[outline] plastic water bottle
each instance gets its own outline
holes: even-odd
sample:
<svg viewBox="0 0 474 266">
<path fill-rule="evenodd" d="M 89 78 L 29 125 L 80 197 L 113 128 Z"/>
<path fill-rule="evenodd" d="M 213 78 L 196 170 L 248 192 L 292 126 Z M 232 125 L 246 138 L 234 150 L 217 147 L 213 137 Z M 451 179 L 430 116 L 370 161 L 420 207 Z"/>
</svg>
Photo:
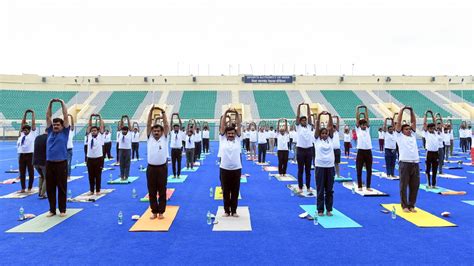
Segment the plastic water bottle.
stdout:
<svg viewBox="0 0 474 266">
<path fill-rule="evenodd" d="M 210 211 L 208 211 L 207 214 L 207 224 L 210 225 L 212 224 L 212 220 Z"/>
<path fill-rule="evenodd" d="M 79 164 L 77 159 L 76 162 L 76 166 L 80 165 Z"/>
<path fill-rule="evenodd" d="M 132 198 L 135 199 L 137 198 L 137 192 L 135 188 L 133 188 L 132 191 Z"/>
<path fill-rule="evenodd" d="M 119 211 L 118 216 L 118 225 L 122 225 L 123 223 L 123 215 L 122 211 Z"/>
<path fill-rule="evenodd" d="M 348 179 L 349 177 L 352 181 L 351 174 L 349 171 L 347 177 L 348 175 Z"/>
<path fill-rule="evenodd" d="M 268 174 L 268 180 L 271 180 L 272 178 L 272 176 L 270 172 Z"/>
<path fill-rule="evenodd" d="M 13 167 L 10 163 L 10 172 L 13 171 Z"/>
<path fill-rule="evenodd" d="M 142 170 L 143 169 L 143 165 L 140 165 L 139 168 L 139 170 Z"/>
<path fill-rule="evenodd" d="M 352 194 L 355 194 L 355 187 L 356 185 L 354 181 L 353 184 L 351 191 L 352 191 Z"/>
<path fill-rule="evenodd" d="M 219 165 L 219 163 L 217 159 L 216 161 L 216 165 Z"/>
<path fill-rule="evenodd" d="M 72 192 L 70 188 L 67 192 L 67 198 L 71 199 L 72 197 Z"/>
<path fill-rule="evenodd" d="M 22 207 L 20 207 L 19 212 L 19 220 L 24 220 L 25 218 L 24 212 L 24 208 Z"/>
<path fill-rule="evenodd" d="M 399 165 L 397 163 L 395 166 L 395 169 L 399 170 L 397 169 L 399 169 Z"/>
<path fill-rule="evenodd" d="M 291 196 L 294 197 L 295 195 L 295 189 L 293 189 L 295 188 L 291 189 Z"/>
<path fill-rule="evenodd" d="M 392 219 L 396 219 L 396 211 L 395 207 L 393 207 L 391 213 L 391 217 Z"/>
<path fill-rule="evenodd" d="M 211 197 L 211 199 L 214 195 L 213 187 L 210 187 L 209 192 L 209 197 Z"/>
<path fill-rule="evenodd" d="M 113 176 L 111 173 L 109 176 L 109 181 L 112 182 L 113 180 Z"/>
<path fill-rule="evenodd" d="M 315 212 L 313 222 L 314 225 L 319 225 L 318 216 L 317 212 Z"/>
</svg>

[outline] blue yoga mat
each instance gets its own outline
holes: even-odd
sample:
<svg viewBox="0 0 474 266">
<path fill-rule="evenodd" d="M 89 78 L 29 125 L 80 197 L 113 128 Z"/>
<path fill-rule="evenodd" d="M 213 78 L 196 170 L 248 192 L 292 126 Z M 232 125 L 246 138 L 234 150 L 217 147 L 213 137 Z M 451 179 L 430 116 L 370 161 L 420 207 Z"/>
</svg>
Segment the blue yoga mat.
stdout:
<svg viewBox="0 0 474 266">
<path fill-rule="evenodd" d="M 343 182 L 352 181 L 352 178 L 345 177 L 339 176 L 341 177 L 335 177 L 334 181 L 337 182 Z"/>
<path fill-rule="evenodd" d="M 189 168 L 185 168 L 187 167 L 184 168 L 180 171 L 185 172 L 196 172 L 197 171 L 199 167 L 194 167 L 193 169 Z"/>
<path fill-rule="evenodd" d="M 323 216 L 322 217 L 318 216 L 318 220 L 320 225 L 325 228 L 357 228 L 362 227 L 362 226 L 353 220 L 337 210 L 337 209 L 333 208 L 333 212 L 332 210 L 333 215 L 332 217 L 326 216 L 327 215 Z M 316 206 L 314 205 L 300 205 L 300 207 L 310 215 L 314 217 L 316 210 Z"/>
<path fill-rule="evenodd" d="M 116 179 L 112 181 L 108 181 L 108 184 L 128 184 L 133 182 L 139 178 L 138 176 L 131 176 L 126 180 L 122 180 L 119 178 Z"/>
<path fill-rule="evenodd" d="M 432 188 L 428 189 L 426 185 L 424 184 L 420 184 L 419 188 L 428 192 L 437 193 L 437 194 L 443 192 L 451 191 L 452 190 L 447 189 L 446 188 L 438 187 L 434 189 Z"/>
<path fill-rule="evenodd" d="M 241 178 L 240 181 L 240 183 L 247 183 L 247 178 L 245 177 L 246 178 Z"/>
<path fill-rule="evenodd" d="M 167 179 L 167 182 L 170 183 L 182 183 L 186 180 L 188 176 L 186 175 L 181 175 L 179 179 L 177 178 L 173 178 L 173 175 L 169 175 Z"/>
<path fill-rule="evenodd" d="M 474 207 L 474 200 L 464 200 L 466 201 L 461 201 L 465 203 L 466 203 L 470 205 L 473 205 Z"/>
<path fill-rule="evenodd" d="M 347 167 L 354 169 L 356 169 L 356 166 L 354 165 L 350 165 Z M 379 170 L 373 168 L 372 171 L 373 172 L 379 172 Z M 363 171 L 366 172 L 366 169 L 364 168 L 363 167 Z"/>
</svg>

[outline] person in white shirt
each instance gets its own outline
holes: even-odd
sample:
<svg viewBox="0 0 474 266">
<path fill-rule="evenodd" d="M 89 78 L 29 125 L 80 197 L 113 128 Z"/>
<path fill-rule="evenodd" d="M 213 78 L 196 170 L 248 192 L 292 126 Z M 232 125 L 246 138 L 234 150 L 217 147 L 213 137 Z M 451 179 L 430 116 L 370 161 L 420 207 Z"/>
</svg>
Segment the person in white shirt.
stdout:
<svg viewBox="0 0 474 266">
<path fill-rule="evenodd" d="M 425 171 L 427 178 L 428 188 L 436 188 L 436 179 L 439 162 L 439 133 L 435 129 L 436 126 L 435 123 L 427 123 L 427 117 L 430 113 L 434 121 L 435 119 L 432 110 L 429 110 L 425 112 L 423 124 L 423 134 L 425 138 L 425 149 L 427 150 L 426 159 L 426 171 Z"/>
<path fill-rule="evenodd" d="M 467 139 L 471 132 L 467 129 L 467 125 L 465 121 L 463 121 L 460 126 L 459 130 L 460 146 L 463 153 L 464 153 L 470 150 L 470 145 L 468 148 L 468 141 Z"/>
<path fill-rule="evenodd" d="M 466 131 L 467 136 L 467 140 L 468 144 L 467 143 L 468 149 L 468 151 L 471 147 L 472 143 L 472 129 L 471 125 L 469 125 Z"/>
<path fill-rule="evenodd" d="M 293 156 L 292 160 L 295 164 L 296 160 L 296 144 L 297 134 L 295 128 L 295 126 L 291 126 L 289 134 L 289 150 L 293 151 Z"/>
<path fill-rule="evenodd" d="M 400 184 L 400 188 L 401 206 L 404 212 L 417 212 L 415 208 L 416 201 L 420 183 L 419 156 L 416 138 L 416 117 L 412 108 L 405 106 L 399 112 L 396 127 L 397 142 L 399 149 L 399 162 Z M 402 125 L 402 117 L 405 110 L 409 110 L 411 114 L 411 125 L 405 124 Z M 408 198 L 407 197 L 407 188 L 409 189 Z"/>
<path fill-rule="evenodd" d="M 152 211 L 152 215 L 149 219 L 163 219 L 166 210 L 167 194 L 167 181 L 168 171 L 167 160 L 168 142 L 169 124 L 164 110 L 158 107 L 153 106 L 150 110 L 147 125 L 147 173 L 146 171 L 148 194 L 150 207 Z M 163 126 L 159 124 L 153 125 L 153 120 L 152 116 L 154 110 L 161 110 L 161 116 L 163 120 Z"/>
<path fill-rule="evenodd" d="M 454 131 L 452 125 L 452 121 L 450 120 L 448 120 L 448 124 L 446 125 L 445 125 L 449 130 L 449 135 L 450 133 L 449 139 L 450 137 L 450 143 L 448 149 L 449 147 L 449 156 L 453 156 L 454 142 Z"/>
<path fill-rule="evenodd" d="M 104 135 L 104 122 L 99 114 L 91 114 L 89 121 L 88 127 L 86 131 L 88 135 L 87 150 L 87 158 L 86 162 L 88 171 L 90 192 L 89 195 L 93 195 L 95 190 L 95 194 L 99 195 L 101 190 L 101 179 L 104 160 L 103 153 Z M 92 126 L 92 121 L 93 117 L 98 117 L 100 127 Z"/>
<path fill-rule="evenodd" d="M 121 133 L 120 122 L 121 121 L 118 121 L 116 135 L 116 141 L 115 139 L 116 145 L 116 164 L 119 164 L 120 163 L 119 150 L 119 138 Z"/>
<path fill-rule="evenodd" d="M 250 159 L 252 160 L 256 160 L 257 158 L 257 150 L 258 134 L 256 130 L 256 125 L 253 121 L 250 125 L 249 139 L 250 145 Z"/>
<path fill-rule="evenodd" d="M 173 178 L 180 178 L 181 168 L 182 155 L 183 141 L 185 137 L 184 133 L 179 129 L 182 127 L 182 123 L 178 113 L 173 113 L 171 119 L 171 123 L 173 126 L 173 130 L 170 134 L 169 140 L 170 138 L 171 158 L 172 164 Z M 173 116 L 177 116 L 179 124 L 175 124 L 173 120 Z"/>
<path fill-rule="evenodd" d="M 207 125 L 204 125 L 202 132 L 203 151 L 205 154 L 209 153 L 209 144 L 210 134 L 209 129 Z"/>
<path fill-rule="evenodd" d="M 334 153 L 335 161 L 334 160 L 335 166 L 335 172 L 337 177 L 340 177 L 340 167 L 339 165 L 341 161 L 341 151 L 340 146 L 339 127 L 339 123 L 340 121 L 339 116 L 333 116 L 336 120 L 336 124 L 332 123 L 333 125 L 332 136 Z M 328 127 L 329 129 L 329 124 Z"/>
<path fill-rule="evenodd" d="M 445 160 L 448 161 L 449 159 L 450 151 L 451 147 L 452 147 L 450 138 L 452 131 L 451 126 L 449 125 L 445 125 L 444 130 L 444 146 L 445 150 L 444 152 L 445 156 Z"/>
<path fill-rule="evenodd" d="M 438 162 L 438 168 L 439 168 L 438 172 L 439 174 L 443 174 L 444 158 L 444 139 L 445 137 L 443 128 L 444 126 L 441 117 L 441 121 L 438 121 L 436 124 L 436 128 L 438 140 L 438 153 L 439 157 Z"/>
<path fill-rule="evenodd" d="M 69 120 L 71 124 L 70 125 L 70 132 L 68 138 L 67 148 L 68 162 L 68 179 L 70 179 L 71 173 L 72 161 L 73 153 L 73 149 L 74 145 L 73 144 L 74 132 L 75 128 L 73 116 L 70 114 L 68 114 Z"/>
<path fill-rule="evenodd" d="M 313 153 L 314 149 L 313 142 L 314 137 L 313 133 L 313 129 L 309 105 L 304 103 L 300 103 L 298 107 L 296 119 L 297 143 L 297 152 L 298 174 L 298 185 L 299 189 L 298 193 L 302 193 L 303 185 L 303 174 L 304 172 L 306 177 L 305 184 L 309 195 L 313 193 L 310 186 L 311 180 L 311 166 L 313 157 Z M 307 116 L 301 116 L 300 111 L 302 105 L 307 105 Z"/>
<path fill-rule="evenodd" d="M 194 162 L 196 162 L 200 159 L 201 155 L 201 150 L 202 144 L 201 146 L 202 140 L 200 129 L 199 127 L 196 127 L 196 131 L 194 136 L 195 138 L 195 149 L 194 158 Z"/>
<path fill-rule="evenodd" d="M 263 127 L 259 127 L 259 131 L 257 135 L 258 149 L 258 163 L 265 163 L 266 161 L 266 154 L 268 145 L 267 140 L 268 133 L 264 131 L 264 127 L 262 126 Z"/>
<path fill-rule="evenodd" d="M 378 133 L 379 150 L 379 151 L 383 152 L 384 150 L 384 131 L 383 133 L 382 128 L 379 128 Z"/>
<path fill-rule="evenodd" d="M 137 123 L 135 124 L 134 124 L 132 136 L 132 160 L 136 158 L 138 161 L 139 159 L 139 149 L 140 135 L 140 131 L 138 123 Z"/>
<path fill-rule="evenodd" d="M 103 153 L 104 159 L 106 158 L 110 159 L 109 160 L 113 158 L 111 154 L 111 143 L 112 145 L 111 135 L 110 131 L 107 129 L 104 134 L 104 140 Z"/>
<path fill-rule="evenodd" d="M 243 136 L 244 140 L 243 141 L 245 150 L 247 154 L 250 154 L 250 133 L 249 129 L 246 129 L 244 125 L 243 130 Z"/>
<path fill-rule="evenodd" d="M 278 128 L 280 132 L 277 136 L 277 147 L 278 167 L 279 175 L 282 176 L 286 176 L 288 163 L 289 147 L 288 142 L 289 144 L 288 124 L 286 119 L 284 119 L 284 126 L 280 125 L 281 118 L 278 122 L 277 128 Z"/>
<path fill-rule="evenodd" d="M 363 186 L 362 181 L 362 176 L 363 166 L 365 165 L 367 175 L 366 178 L 366 187 L 368 191 L 372 191 L 371 187 L 372 165 L 373 161 L 372 150 L 372 145 L 370 133 L 370 128 L 369 121 L 368 110 L 366 106 L 360 105 L 356 107 L 356 122 L 357 144 L 357 149 L 356 164 L 358 187 L 359 191 L 361 191 Z M 360 119 L 360 109 L 365 109 L 365 119 Z"/>
<path fill-rule="evenodd" d="M 241 127 L 240 115 L 236 114 L 236 123 L 235 127 L 231 125 L 227 127 L 225 119 L 221 119 L 220 130 L 220 136 L 219 149 L 221 153 L 220 174 L 221 185 L 223 193 L 224 210 L 225 212 L 224 217 L 240 217 L 237 213 L 239 192 L 240 188 L 240 181 L 242 170 L 240 141 Z M 235 109 L 232 110 L 228 109 L 223 117 L 227 117 L 227 114 L 231 112 L 238 113 Z"/>
<path fill-rule="evenodd" d="M 317 206 L 318 216 L 324 216 L 324 210 L 326 207 L 326 212 L 327 216 L 333 216 L 332 212 L 333 208 L 333 187 L 335 175 L 335 159 L 333 135 L 335 129 L 331 114 L 325 111 L 324 111 L 319 114 L 315 123 L 316 127 L 315 134 L 315 150 L 316 154 L 315 161 L 315 174 L 317 193 Z M 327 115 L 328 119 L 327 128 L 321 128 L 321 115 Z"/>
<path fill-rule="evenodd" d="M 131 157 L 132 135 L 130 132 L 131 124 L 129 119 L 126 115 L 121 118 L 120 125 L 121 131 L 118 138 L 119 150 L 120 170 L 120 174 L 121 180 L 127 180 L 129 176 L 130 168 Z M 128 123 L 128 127 L 124 125 L 124 119 L 127 119 Z"/>
<path fill-rule="evenodd" d="M 270 153 L 273 153 L 274 151 L 275 145 L 275 141 L 276 135 L 273 126 L 271 126 L 269 131 L 268 132 L 269 149 Z"/>
<path fill-rule="evenodd" d="M 351 137 L 350 130 L 348 126 L 345 126 L 344 129 L 343 142 L 344 140 L 344 150 L 346 158 L 349 158 L 350 154 L 351 142 Z"/>
<path fill-rule="evenodd" d="M 34 169 L 33 162 L 34 144 L 37 134 L 36 127 L 35 114 L 33 110 L 29 109 L 25 111 L 21 124 L 19 135 L 17 142 L 17 148 L 19 169 L 20 177 L 21 189 L 20 193 L 24 193 L 26 188 L 26 171 L 28 170 L 29 179 L 28 184 L 28 191 L 31 191 L 33 186 L 34 180 Z M 26 119 L 28 112 L 32 114 L 31 126 L 27 124 Z"/>
<path fill-rule="evenodd" d="M 384 151 L 386 167 L 386 173 L 388 177 L 395 177 L 395 166 L 397 157 L 396 140 L 396 136 L 394 133 L 394 126 L 393 128 L 394 123 L 393 118 L 386 118 L 384 121 L 383 129 L 384 139 Z M 387 121 L 391 120 L 391 126 L 390 124 L 387 128 Z"/>
<path fill-rule="evenodd" d="M 194 164 L 195 144 L 195 129 L 192 125 L 191 127 L 188 123 L 187 134 L 185 138 L 185 143 L 186 163 L 186 168 L 189 169 L 193 169 Z"/>
</svg>

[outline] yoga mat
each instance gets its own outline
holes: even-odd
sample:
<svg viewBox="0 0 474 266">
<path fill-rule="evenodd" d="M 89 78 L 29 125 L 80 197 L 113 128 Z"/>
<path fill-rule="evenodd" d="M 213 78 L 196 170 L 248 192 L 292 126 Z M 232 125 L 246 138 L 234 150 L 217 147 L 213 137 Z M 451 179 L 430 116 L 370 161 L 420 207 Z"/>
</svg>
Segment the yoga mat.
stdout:
<svg viewBox="0 0 474 266">
<path fill-rule="evenodd" d="M 129 176 L 127 180 L 122 180 L 119 178 L 116 179 L 112 181 L 109 180 L 107 183 L 110 184 L 129 184 L 133 182 L 139 178 L 138 176 Z"/>
<path fill-rule="evenodd" d="M 444 173 L 446 174 L 438 174 L 438 176 L 442 178 L 453 179 L 464 179 L 468 177 L 464 176 L 459 176 L 455 175 L 449 174 Z"/>
<path fill-rule="evenodd" d="M 284 176 L 278 174 L 274 174 L 271 176 L 273 176 L 279 181 L 296 181 L 297 179 L 293 176 L 289 174 L 287 174 Z"/>
<path fill-rule="evenodd" d="M 468 184 L 473 185 L 474 185 L 474 182 L 468 182 Z"/>
<path fill-rule="evenodd" d="M 152 215 L 151 208 L 148 208 L 129 230 L 131 232 L 143 232 L 160 231 L 164 232 L 169 231 L 171 225 L 176 217 L 177 213 L 179 209 L 179 206 L 167 206 L 164 215 L 164 219 L 158 219 L 158 218 L 151 220 L 149 217 Z"/>
<path fill-rule="evenodd" d="M 348 189 L 351 190 L 354 185 L 356 186 L 354 189 L 356 194 L 360 194 L 359 195 L 368 197 L 369 196 L 375 197 L 376 196 L 389 196 L 389 194 L 382 192 L 376 189 L 372 188 L 372 191 L 368 191 L 366 187 L 364 186 L 363 185 L 362 191 L 359 191 L 356 183 L 355 185 L 354 182 L 343 182 L 343 186 Z"/>
<path fill-rule="evenodd" d="M 70 177 L 67 181 L 67 182 L 71 182 L 78 179 L 83 178 L 83 176 L 70 176 Z"/>
<path fill-rule="evenodd" d="M 147 171 L 147 167 L 142 168 L 140 169 L 139 167 L 139 171 L 142 172 L 146 172 Z"/>
<path fill-rule="evenodd" d="M 392 177 L 388 177 L 386 173 L 382 172 L 377 172 L 372 174 L 375 176 L 379 176 L 378 177 L 390 180 L 398 180 L 400 179 L 399 176 Z"/>
<path fill-rule="evenodd" d="M 356 166 L 354 165 L 350 165 L 347 167 L 354 169 L 356 169 Z M 373 168 L 372 171 L 374 173 L 379 172 L 379 170 Z M 363 171 L 366 172 L 366 168 L 364 166 Z"/>
<path fill-rule="evenodd" d="M 277 171 L 278 171 L 278 167 L 274 166 L 265 166 L 263 167 L 264 171 L 268 172 Z"/>
<path fill-rule="evenodd" d="M 221 217 L 225 214 L 223 206 L 219 206 L 216 215 L 217 224 L 214 224 L 212 231 L 252 231 L 251 222 L 250 218 L 249 207 L 245 206 L 238 206 L 237 212 L 240 217 L 236 218 L 237 217 Z"/>
<path fill-rule="evenodd" d="M 5 173 L 19 173 L 19 170 L 17 169 L 14 169 L 10 170 L 6 170 Z"/>
<path fill-rule="evenodd" d="M 372 157 L 378 159 L 385 159 L 385 157 L 381 156 L 377 156 L 373 155 Z"/>
<path fill-rule="evenodd" d="M 426 184 L 420 184 L 419 188 L 425 191 L 439 194 L 439 193 L 444 192 L 453 191 L 445 188 L 439 187 L 432 189 L 434 188 L 428 188 Z"/>
<path fill-rule="evenodd" d="M 415 213 L 404 213 L 400 204 L 381 204 L 381 206 L 390 211 L 392 211 L 392 208 L 395 207 L 396 213 L 397 215 L 414 224 L 419 227 L 452 227 L 456 225 L 429 213 L 419 208 L 414 208 L 418 211 Z"/>
<path fill-rule="evenodd" d="M 257 161 L 256 165 L 263 166 L 267 166 L 270 164 L 266 162 L 262 163 L 258 163 Z"/>
<path fill-rule="evenodd" d="M 467 171 L 467 173 L 469 173 L 474 174 L 474 171 Z"/>
<path fill-rule="evenodd" d="M 223 200 L 223 195 L 222 188 L 220 186 L 216 186 L 218 187 L 215 187 L 215 191 L 214 198 L 216 200 Z M 239 195 L 238 199 L 241 199 L 241 195 L 239 191 Z"/>
<path fill-rule="evenodd" d="M 243 176 L 241 176 L 240 183 L 247 183 L 248 182 L 247 177 Z"/>
<path fill-rule="evenodd" d="M 76 164 L 71 166 L 71 169 L 74 169 L 78 167 L 86 167 L 87 166 L 86 162 L 84 162 L 82 163 Z"/>
<path fill-rule="evenodd" d="M 166 192 L 166 196 L 167 200 L 171 200 L 170 199 L 173 194 L 175 190 L 174 188 L 168 188 Z M 142 202 L 149 202 L 149 194 L 147 193 L 144 197 L 139 200 Z M 159 196 L 157 192 L 157 197 L 159 200 Z"/>
<path fill-rule="evenodd" d="M 463 169 L 463 167 L 461 166 L 443 166 L 443 169 L 452 170 L 459 169 Z"/>
<path fill-rule="evenodd" d="M 343 165 L 345 165 L 349 163 L 346 161 L 342 161 L 338 164 Z"/>
<path fill-rule="evenodd" d="M 103 172 L 110 170 L 114 170 L 114 168 L 109 168 L 105 167 L 102 169 L 102 173 Z M 87 171 L 83 172 L 83 173 L 87 174 L 89 172 Z"/>
<path fill-rule="evenodd" d="M 312 192 L 310 193 L 308 193 L 306 186 L 303 186 L 303 192 L 300 194 L 296 192 L 295 191 L 295 195 L 302 197 L 316 197 L 316 193 L 317 193 L 315 189 L 313 188 L 311 188 Z M 288 189 L 297 191 L 299 190 L 298 185 L 299 184 L 291 184 L 287 185 L 287 187 Z"/>
<path fill-rule="evenodd" d="M 474 200 L 464 200 L 466 201 L 461 201 L 468 204 L 474 206 Z"/>
<path fill-rule="evenodd" d="M 326 216 L 318 216 L 318 221 L 320 225 L 324 228 L 332 229 L 333 228 L 357 228 L 362 227 L 362 226 L 336 209 L 334 208 L 332 209 L 333 216 L 330 217 L 325 215 Z M 315 205 L 300 205 L 301 208 L 310 215 L 314 218 L 315 217 L 316 207 Z"/>
<path fill-rule="evenodd" d="M 340 177 L 335 177 L 334 181 L 337 182 L 343 182 L 352 181 L 352 178 L 339 176 Z"/>
<path fill-rule="evenodd" d="M 66 217 L 61 217 L 57 215 L 50 217 L 46 217 L 49 211 L 42 214 L 24 223 L 6 231 L 6 233 L 42 233 L 47 231 L 53 227 L 63 222 L 67 219 L 73 216 L 84 209 L 71 208 L 66 210 Z M 57 210 L 58 215 L 60 210 Z"/>
<path fill-rule="evenodd" d="M 131 159 L 131 163 L 132 162 L 142 161 L 144 159 L 142 158 L 138 159 Z"/>
<path fill-rule="evenodd" d="M 73 198 L 74 199 L 68 200 L 71 202 L 94 202 L 105 196 L 110 193 L 114 191 L 116 189 L 101 189 L 100 195 L 89 195 L 88 196 L 89 192 L 86 192 L 80 195 Z"/>
<path fill-rule="evenodd" d="M 184 168 L 180 171 L 185 172 L 195 172 L 200 168 L 198 167 L 193 167 L 193 169 L 189 168 L 185 168 L 187 167 Z"/>
<path fill-rule="evenodd" d="M 13 192 L 9 194 L 2 196 L 0 196 L 0 198 L 20 199 L 38 193 L 38 187 L 33 187 L 31 191 L 29 193 L 27 190 L 23 193 L 20 193 L 20 191 Z"/>
<path fill-rule="evenodd" d="M 3 185 L 10 184 L 14 184 L 20 182 L 20 178 L 16 177 L 18 178 L 14 178 L 3 180 L 5 181 L 0 182 L 0 184 L 5 184 Z"/>
<path fill-rule="evenodd" d="M 169 175 L 167 179 L 167 182 L 170 183 L 184 183 L 188 176 L 186 175 L 182 175 L 178 178 L 173 178 L 173 175 Z"/>
</svg>

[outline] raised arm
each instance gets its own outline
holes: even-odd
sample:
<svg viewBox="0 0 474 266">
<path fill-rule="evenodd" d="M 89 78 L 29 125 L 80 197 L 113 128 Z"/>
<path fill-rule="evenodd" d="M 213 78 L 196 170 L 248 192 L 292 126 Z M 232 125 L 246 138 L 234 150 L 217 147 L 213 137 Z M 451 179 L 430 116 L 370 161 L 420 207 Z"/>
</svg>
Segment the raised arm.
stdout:
<svg viewBox="0 0 474 266">
<path fill-rule="evenodd" d="M 300 111 L 301 104 L 302 106 L 303 104 L 304 103 L 300 103 L 297 108 L 296 122 L 294 123 L 297 125 L 299 125 Z"/>
<path fill-rule="evenodd" d="M 321 121 L 320 119 L 321 115 L 325 112 L 322 112 L 318 114 L 317 119 L 315 122 L 315 131 L 314 135 L 316 139 L 317 138 L 319 137 L 320 129 L 320 123 L 321 125 L 320 121 Z"/>
<path fill-rule="evenodd" d="M 29 110 L 26 110 L 24 113 L 21 123 L 19 131 L 19 136 L 20 136 L 24 126 L 25 126 L 27 122 L 26 123 L 27 115 Z"/>
<path fill-rule="evenodd" d="M 105 131 L 105 127 L 103 119 L 102 119 L 100 114 L 95 115 L 99 118 L 100 124 L 99 131 L 102 135 Z"/>
<path fill-rule="evenodd" d="M 340 120 L 339 116 L 334 116 L 332 117 L 336 119 L 336 130 L 339 131 L 340 129 Z M 332 122 L 332 119 L 331 120 Z"/>
<path fill-rule="evenodd" d="M 364 105 L 365 109 L 365 113 L 364 111 L 365 115 L 365 119 L 367 122 L 367 126 L 370 127 L 370 123 L 369 118 L 368 108 L 365 106 Z"/>
<path fill-rule="evenodd" d="M 359 127 L 359 120 L 360 114 L 359 109 L 361 106 L 362 105 L 358 105 L 356 108 L 356 115 L 355 119 L 356 127 Z"/>
<path fill-rule="evenodd" d="M 62 110 L 64 121 L 64 128 L 69 128 L 70 124 L 69 119 L 67 107 L 64 101 L 60 99 L 57 100 L 61 103 Z"/>
<path fill-rule="evenodd" d="M 73 117 L 71 114 L 68 114 L 68 118 L 70 119 L 69 122 L 70 120 L 71 130 L 73 130 L 75 129 L 75 125 Z"/>
<path fill-rule="evenodd" d="M 402 107 L 398 114 L 397 121 L 396 125 L 395 126 L 396 131 L 399 132 L 401 131 L 402 121 L 402 119 L 403 113 L 406 108 L 407 107 L 403 107 L 403 109 Z"/>
<path fill-rule="evenodd" d="M 35 112 L 32 110 L 30 110 L 30 112 L 32 115 L 32 124 L 31 126 L 33 131 L 36 131 L 36 119 Z"/>
<path fill-rule="evenodd" d="M 409 107 L 411 118 L 411 127 L 414 132 L 416 132 L 416 116 L 414 111 L 412 107 Z"/>
<path fill-rule="evenodd" d="M 151 131 L 152 125 L 154 121 L 153 120 L 153 113 L 155 109 L 155 106 L 154 105 L 150 108 L 149 113 L 147 119 L 147 137 L 149 137 L 151 133 Z"/>
<path fill-rule="evenodd" d="M 52 105 L 54 101 L 55 103 L 56 99 L 51 99 L 49 103 L 47 108 L 46 115 L 46 125 L 48 129 L 52 124 Z"/>
<path fill-rule="evenodd" d="M 239 136 L 240 138 L 241 134 L 241 118 L 239 114 L 236 110 L 234 110 L 236 114 L 236 130 L 237 136 Z"/>
<path fill-rule="evenodd" d="M 383 132 L 386 132 L 387 130 L 387 122 L 389 119 L 390 118 L 385 118 L 384 121 L 382 129 Z"/>
<path fill-rule="evenodd" d="M 86 130 L 86 134 L 89 134 L 92 126 L 92 121 L 95 116 L 95 114 L 91 114 L 89 118 L 88 126 Z"/>
<path fill-rule="evenodd" d="M 161 109 L 162 112 L 163 124 L 165 137 L 166 136 L 169 134 L 170 130 L 170 125 L 167 118 L 166 113 L 164 109 Z"/>
<path fill-rule="evenodd" d="M 305 104 L 307 107 L 307 114 L 308 124 L 310 125 L 314 125 L 312 120 L 310 106 L 309 104 Z"/>
<path fill-rule="evenodd" d="M 224 135 L 226 126 L 226 122 L 225 122 L 227 114 L 228 111 L 227 110 L 224 114 L 224 115 L 221 116 L 220 121 L 220 134 L 223 135 Z"/>
<path fill-rule="evenodd" d="M 424 115 L 423 120 L 423 131 L 427 131 L 427 119 L 428 113 L 432 112 L 429 110 L 427 110 Z"/>
<path fill-rule="evenodd" d="M 332 116 L 329 112 L 325 112 L 326 115 L 328 115 L 328 123 L 327 127 L 328 131 L 328 135 L 332 138 L 333 138 L 334 129 Z"/>
</svg>

